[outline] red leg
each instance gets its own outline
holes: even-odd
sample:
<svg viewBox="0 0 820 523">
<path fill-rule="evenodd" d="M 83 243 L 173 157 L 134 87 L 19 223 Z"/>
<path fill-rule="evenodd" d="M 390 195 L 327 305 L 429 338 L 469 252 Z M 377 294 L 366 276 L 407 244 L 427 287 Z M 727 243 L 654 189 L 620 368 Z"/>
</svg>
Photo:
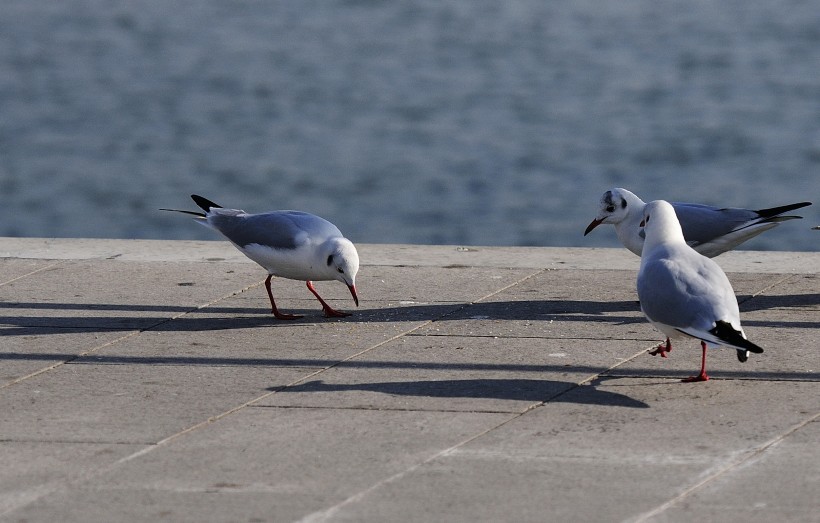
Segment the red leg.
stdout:
<svg viewBox="0 0 820 523">
<path fill-rule="evenodd" d="M 710 380 L 706 373 L 706 362 L 707 346 L 705 342 L 701 340 L 702 352 L 702 362 L 700 374 L 696 376 L 691 376 L 682 380 L 684 382 L 697 382 Z"/>
<path fill-rule="evenodd" d="M 323 300 L 315 289 L 311 281 L 307 280 L 306 283 L 307 287 L 314 295 L 320 302 L 323 308 L 324 314 L 327 317 L 347 317 L 351 315 L 350 313 L 341 312 L 334 309 Z"/>
<path fill-rule="evenodd" d="M 265 284 L 269 298 L 271 303 L 272 309 L 271 313 L 278 319 L 283 320 L 290 320 L 297 319 L 302 317 L 301 315 L 297 315 L 282 313 L 278 310 L 275 304 L 271 289 L 271 281 L 272 275 L 268 275 L 265 281 Z"/>
<path fill-rule="evenodd" d="M 649 352 L 649 354 L 654 356 L 659 355 L 664 358 L 666 358 L 668 352 L 671 352 L 672 348 L 670 338 L 667 337 L 666 342 L 661 344 L 654 350 Z"/>
</svg>

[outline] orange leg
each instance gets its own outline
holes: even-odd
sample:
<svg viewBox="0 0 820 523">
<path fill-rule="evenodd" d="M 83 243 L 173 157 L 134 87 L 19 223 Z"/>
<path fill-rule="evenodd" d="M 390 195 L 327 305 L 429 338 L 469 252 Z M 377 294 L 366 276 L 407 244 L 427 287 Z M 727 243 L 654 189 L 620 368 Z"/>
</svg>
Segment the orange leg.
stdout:
<svg viewBox="0 0 820 523">
<path fill-rule="evenodd" d="M 695 382 L 706 381 L 710 379 L 706 373 L 706 362 L 707 346 L 705 342 L 701 340 L 702 352 L 702 362 L 701 369 L 699 374 L 695 376 L 691 376 L 682 380 L 684 382 Z"/>
<path fill-rule="evenodd" d="M 315 289 L 311 281 L 307 280 L 306 283 L 307 287 L 314 295 L 320 302 L 323 308 L 324 314 L 327 317 L 347 317 L 351 315 L 350 313 L 341 312 L 334 309 L 321 298 L 318 293 Z"/>
<path fill-rule="evenodd" d="M 271 313 L 278 319 L 283 320 L 292 320 L 304 317 L 302 315 L 298 315 L 282 313 L 277 309 L 272 293 L 271 288 L 271 281 L 272 275 L 268 275 L 265 281 L 265 284 L 269 298 L 271 303 L 272 309 Z"/>
</svg>

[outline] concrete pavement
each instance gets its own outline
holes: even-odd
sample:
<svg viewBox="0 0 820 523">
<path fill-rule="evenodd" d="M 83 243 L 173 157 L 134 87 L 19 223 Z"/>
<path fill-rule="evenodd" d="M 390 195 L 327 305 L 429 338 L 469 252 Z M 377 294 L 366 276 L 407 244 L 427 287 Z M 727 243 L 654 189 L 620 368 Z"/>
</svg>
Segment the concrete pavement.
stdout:
<svg viewBox="0 0 820 523">
<path fill-rule="evenodd" d="M 130 522 L 151 521 L 692 521 L 819 521 L 820 459 L 820 253 L 734 252 L 715 258 L 728 273 L 741 303 L 741 318 L 749 338 L 767 350 L 741 365 L 731 350 L 711 351 L 708 362 L 710 382 L 686 384 L 679 379 L 697 371 L 700 355 L 698 343 L 678 344 L 667 360 L 646 354 L 662 337 L 640 315 L 634 288 L 639 259 L 623 249 L 485 248 L 447 246 L 361 245 L 360 308 L 338 282 L 317 282 L 317 288 L 334 307 L 356 313 L 347 319 L 326 319 L 303 283 L 275 279 L 274 292 L 281 310 L 306 314 L 300 321 L 273 320 L 262 282 L 266 274 L 226 242 L 0 239 L 0 521 Z"/>
</svg>

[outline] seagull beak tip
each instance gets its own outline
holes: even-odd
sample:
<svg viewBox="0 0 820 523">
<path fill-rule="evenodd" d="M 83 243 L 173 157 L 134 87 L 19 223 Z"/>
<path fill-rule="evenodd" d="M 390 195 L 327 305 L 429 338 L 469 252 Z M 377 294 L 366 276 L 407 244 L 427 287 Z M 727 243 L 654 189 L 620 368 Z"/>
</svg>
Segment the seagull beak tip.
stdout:
<svg viewBox="0 0 820 523">
<path fill-rule="evenodd" d="M 348 285 L 348 287 L 350 291 L 355 303 L 358 308 L 359 305 L 359 301 L 355 285 Z"/>
<path fill-rule="evenodd" d="M 584 236 L 588 235 L 590 232 L 603 222 L 603 220 L 599 219 L 594 219 L 587 227 L 584 233 Z"/>
</svg>

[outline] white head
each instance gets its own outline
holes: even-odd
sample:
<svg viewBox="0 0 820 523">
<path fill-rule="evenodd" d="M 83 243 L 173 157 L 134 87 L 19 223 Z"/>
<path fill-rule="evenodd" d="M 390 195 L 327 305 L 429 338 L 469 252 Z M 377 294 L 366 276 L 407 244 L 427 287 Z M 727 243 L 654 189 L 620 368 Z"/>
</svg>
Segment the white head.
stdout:
<svg viewBox="0 0 820 523">
<path fill-rule="evenodd" d="M 359 259 L 357 251 L 352 242 L 345 238 L 334 238 L 326 242 L 326 249 L 322 249 L 324 261 L 326 263 L 328 274 L 328 279 L 335 279 L 345 284 L 349 289 L 357 306 L 358 306 L 358 299 L 355 284 L 355 278 L 359 268 Z"/>
<path fill-rule="evenodd" d="M 645 205 L 643 214 L 643 218 L 640 224 L 644 229 L 646 238 L 645 239 L 644 252 L 648 252 L 652 246 L 664 243 L 681 243 L 685 244 L 683 233 L 675 211 L 671 204 L 663 200 L 656 200 Z"/>
<path fill-rule="evenodd" d="M 642 209 L 644 202 L 633 193 L 628 190 L 621 188 L 614 188 L 604 193 L 600 201 L 599 214 L 589 225 L 585 231 L 584 235 L 586 235 L 599 225 L 603 223 L 617 225 L 625 221 L 629 216 L 633 216 Z"/>
</svg>

